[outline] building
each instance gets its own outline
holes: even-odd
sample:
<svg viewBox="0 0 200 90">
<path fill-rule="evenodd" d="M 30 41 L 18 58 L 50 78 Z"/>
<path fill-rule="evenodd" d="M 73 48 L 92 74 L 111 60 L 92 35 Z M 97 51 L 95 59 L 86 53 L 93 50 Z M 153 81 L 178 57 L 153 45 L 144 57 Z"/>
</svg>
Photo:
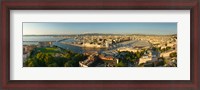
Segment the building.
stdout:
<svg viewBox="0 0 200 90">
<path fill-rule="evenodd" d="M 160 56 L 159 52 L 150 50 L 148 51 L 146 51 L 148 52 L 139 59 L 139 64 L 148 62 L 149 61 L 157 61 Z"/>
<path fill-rule="evenodd" d="M 129 47 L 121 47 L 117 49 L 117 50 L 121 52 L 125 51 L 134 52 L 140 51 L 140 49 Z"/>
<path fill-rule="evenodd" d="M 23 54 L 23 62 L 25 62 L 28 58 L 30 56 L 30 52 L 26 52 L 24 53 Z"/>
<path fill-rule="evenodd" d="M 25 62 L 30 55 L 32 50 L 37 47 L 34 45 L 23 45 L 23 62 Z"/>
<path fill-rule="evenodd" d="M 160 57 L 166 57 L 164 58 L 169 57 L 170 57 L 170 54 L 174 52 L 176 52 L 176 50 L 169 50 L 171 51 L 164 52 L 160 54 Z"/>
</svg>

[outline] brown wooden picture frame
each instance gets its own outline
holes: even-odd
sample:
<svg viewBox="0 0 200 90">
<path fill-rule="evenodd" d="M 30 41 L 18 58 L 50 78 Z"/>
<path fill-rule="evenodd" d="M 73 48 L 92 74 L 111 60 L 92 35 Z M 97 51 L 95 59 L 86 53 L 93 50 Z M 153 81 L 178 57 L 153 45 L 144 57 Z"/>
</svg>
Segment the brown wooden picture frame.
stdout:
<svg viewBox="0 0 200 90">
<path fill-rule="evenodd" d="M 1 74 L 1 90 L 42 90 L 82 90 L 86 89 L 93 90 L 112 89 L 119 90 L 123 89 L 138 90 L 200 90 L 200 82 L 199 84 L 200 79 L 199 74 L 200 76 L 199 48 L 200 20 L 199 15 L 200 17 L 200 0 L 141 0 L 57 0 L 27 0 L 29 1 L 23 0 L 6 0 L 1 2 L 1 31 L 0 35 L 1 47 L 1 63 L 0 68 Z M 190 60 L 191 64 L 190 80 L 60 80 L 10 80 L 10 10 L 190 10 L 190 20 L 191 18 L 190 25 L 190 44 L 191 56 Z"/>
</svg>

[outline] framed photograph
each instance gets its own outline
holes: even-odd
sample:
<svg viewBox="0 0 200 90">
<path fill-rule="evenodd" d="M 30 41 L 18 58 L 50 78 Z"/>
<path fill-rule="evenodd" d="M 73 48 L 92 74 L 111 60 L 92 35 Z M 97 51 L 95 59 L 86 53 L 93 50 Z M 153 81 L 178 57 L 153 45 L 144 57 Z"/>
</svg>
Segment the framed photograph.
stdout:
<svg viewBox="0 0 200 90">
<path fill-rule="evenodd" d="M 120 89 L 137 90 L 199 90 L 199 70 L 200 66 L 199 59 L 199 38 L 200 22 L 199 15 L 200 5 L 200 0 L 178 0 L 174 1 L 160 0 L 144 0 L 140 1 L 136 0 L 107 0 L 109 1 L 99 0 L 94 1 L 90 0 L 83 1 L 79 0 L 71 1 L 72 0 L 63 1 L 62 0 L 56 1 L 52 0 L 38 1 L 25 1 L 15 0 L 13 1 L 1 1 L 1 16 L 2 25 L 1 32 L 1 42 L 1 78 L 2 82 L 1 89 L 38 90 L 74 90 L 93 89 L 97 90 L 106 89 L 122 90 Z"/>
</svg>

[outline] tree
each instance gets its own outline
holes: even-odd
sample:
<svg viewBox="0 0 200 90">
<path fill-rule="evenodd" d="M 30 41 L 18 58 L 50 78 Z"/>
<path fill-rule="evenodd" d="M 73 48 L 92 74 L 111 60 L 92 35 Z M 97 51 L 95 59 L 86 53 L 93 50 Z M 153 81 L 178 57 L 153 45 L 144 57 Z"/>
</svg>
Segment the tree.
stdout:
<svg viewBox="0 0 200 90">
<path fill-rule="evenodd" d="M 54 61 L 54 63 L 48 65 L 48 67 L 57 67 L 57 65 Z"/>
<path fill-rule="evenodd" d="M 119 52 L 118 56 L 119 55 L 120 55 L 119 60 L 121 63 L 119 63 L 115 66 L 120 66 L 118 67 L 125 66 L 130 66 L 131 65 L 136 66 L 137 64 L 137 58 L 138 60 L 140 56 L 141 58 L 141 56 L 145 50 L 142 52 L 137 51 L 136 53 L 135 53 L 127 51 Z"/>
<path fill-rule="evenodd" d="M 166 50 L 166 48 L 164 48 L 160 51 L 163 52 L 167 51 Z"/>
<path fill-rule="evenodd" d="M 70 65 L 66 62 L 64 65 L 64 67 L 72 67 L 72 65 Z"/>
<path fill-rule="evenodd" d="M 69 60 L 70 58 L 71 60 L 71 56 L 70 53 L 68 53 L 64 55 L 65 58 Z"/>
<path fill-rule="evenodd" d="M 172 48 L 170 47 L 166 47 L 166 51 L 170 50 Z"/>
<path fill-rule="evenodd" d="M 39 66 L 41 67 L 45 67 L 46 65 L 45 61 L 44 60 L 46 56 L 44 53 L 41 52 L 37 54 L 36 57 L 34 57 L 35 60 L 33 61 L 38 61 Z"/>
<path fill-rule="evenodd" d="M 152 46 L 152 50 L 155 51 L 158 49 L 154 47 L 153 48 Z"/>
<path fill-rule="evenodd" d="M 135 54 L 136 54 L 137 58 L 141 58 L 141 56 L 140 52 L 137 51 Z"/>
<path fill-rule="evenodd" d="M 30 57 L 33 57 L 35 50 L 32 50 L 30 54 Z"/>
<path fill-rule="evenodd" d="M 81 54 L 76 54 L 73 58 L 73 60 L 78 61 L 80 61 L 85 60 L 84 56 Z"/>
<path fill-rule="evenodd" d="M 176 52 L 173 52 L 171 53 L 170 54 L 171 59 L 173 57 L 177 57 L 177 53 Z"/>
<path fill-rule="evenodd" d="M 44 59 L 46 65 L 53 63 L 53 59 L 52 55 L 48 54 L 45 54 L 47 55 L 43 55 L 45 56 Z"/>
<path fill-rule="evenodd" d="M 117 64 L 117 67 L 126 67 L 127 65 L 121 61 Z"/>
<path fill-rule="evenodd" d="M 64 65 L 68 60 L 66 58 L 62 57 L 56 57 L 55 59 L 54 57 L 54 62 L 57 63 L 58 67 L 63 67 Z"/>
<path fill-rule="evenodd" d="M 65 54 L 63 55 L 59 55 L 59 57 L 54 57 L 50 54 L 43 52 L 37 52 L 39 53 L 34 52 L 35 54 L 34 56 L 29 58 L 29 59 L 24 62 L 24 66 L 33 67 L 61 67 L 65 66 L 70 67 L 78 67 L 79 65 L 79 61 L 85 60 L 88 57 L 82 54 L 75 53 L 67 50 L 62 50 L 64 51 L 60 54 Z"/>
<path fill-rule="evenodd" d="M 161 52 L 161 47 L 159 47 L 158 46 L 157 51 Z"/>
<path fill-rule="evenodd" d="M 71 60 L 67 62 L 63 65 L 66 67 L 76 67 L 77 66 L 75 61 L 73 60 Z"/>
<path fill-rule="evenodd" d="M 28 67 L 34 67 L 35 66 L 32 60 L 29 64 L 28 62 Z"/>
<path fill-rule="evenodd" d="M 28 64 L 27 66 L 30 67 L 38 67 L 39 66 L 38 61 L 37 61 L 33 59 L 29 59 Z"/>
<path fill-rule="evenodd" d="M 163 60 L 161 61 L 160 61 L 156 63 L 154 61 L 155 66 L 164 66 L 165 62 L 164 64 L 164 60 Z"/>
</svg>

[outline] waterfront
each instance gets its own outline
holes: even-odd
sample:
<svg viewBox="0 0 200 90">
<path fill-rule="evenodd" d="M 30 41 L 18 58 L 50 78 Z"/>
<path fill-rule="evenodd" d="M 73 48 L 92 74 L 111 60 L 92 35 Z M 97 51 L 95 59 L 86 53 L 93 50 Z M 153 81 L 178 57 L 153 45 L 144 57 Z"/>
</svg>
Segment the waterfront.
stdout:
<svg viewBox="0 0 200 90">
<path fill-rule="evenodd" d="M 27 36 L 23 36 L 23 41 L 57 41 L 61 39 L 63 39 L 63 37 L 47 36 L 43 35 L 25 35 Z"/>
<path fill-rule="evenodd" d="M 39 35 L 25 35 L 27 36 L 23 36 L 23 45 L 37 45 L 40 43 L 38 42 L 51 41 L 57 41 L 63 39 L 62 37 L 49 36 Z"/>
<path fill-rule="evenodd" d="M 147 41 L 143 41 L 135 40 L 127 41 L 111 45 L 109 48 L 92 48 L 84 47 L 80 47 L 76 45 L 72 45 L 71 43 L 77 41 L 73 38 L 66 38 L 62 37 L 48 36 L 24 36 L 23 39 L 23 45 L 38 45 L 40 41 L 41 42 L 53 42 L 52 45 L 55 46 L 56 46 L 63 49 L 70 50 L 76 53 L 92 52 L 96 52 L 95 51 L 99 53 L 109 53 L 114 52 L 119 48 L 124 47 L 122 48 L 131 47 L 150 46 L 150 45 Z"/>
</svg>

